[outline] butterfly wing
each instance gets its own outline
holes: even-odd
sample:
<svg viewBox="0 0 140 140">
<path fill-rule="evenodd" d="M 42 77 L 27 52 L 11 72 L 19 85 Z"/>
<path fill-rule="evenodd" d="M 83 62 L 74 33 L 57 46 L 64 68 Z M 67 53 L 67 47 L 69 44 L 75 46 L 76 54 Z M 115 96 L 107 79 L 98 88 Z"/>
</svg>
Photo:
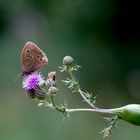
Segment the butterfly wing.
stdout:
<svg viewBox="0 0 140 140">
<path fill-rule="evenodd" d="M 27 42 L 24 47 L 22 51 L 21 57 L 22 63 L 23 72 L 24 72 L 27 73 L 25 72 L 30 73 L 36 71 L 48 64 L 48 58 L 47 58 L 45 53 L 35 44 L 32 42 Z"/>
</svg>

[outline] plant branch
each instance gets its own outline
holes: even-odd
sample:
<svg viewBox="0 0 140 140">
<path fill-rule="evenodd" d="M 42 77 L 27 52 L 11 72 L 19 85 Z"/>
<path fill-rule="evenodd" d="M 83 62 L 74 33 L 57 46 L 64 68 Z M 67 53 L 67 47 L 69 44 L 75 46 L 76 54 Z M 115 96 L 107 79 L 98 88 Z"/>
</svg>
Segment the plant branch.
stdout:
<svg viewBox="0 0 140 140">
<path fill-rule="evenodd" d="M 93 108 L 97 108 L 85 95 L 83 91 L 82 91 L 78 82 L 77 82 L 75 77 L 72 72 L 72 69 L 75 69 L 72 67 L 68 67 L 68 71 L 70 75 L 73 82 L 73 83 L 77 83 L 76 87 L 75 88 L 77 89 L 75 89 L 81 96 L 84 100 L 85 101 L 90 105 L 88 106 L 91 106 Z"/>
<path fill-rule="evenodd" d="M 106 114 L 104 113 L 109 114 L 113 114 L 111 115 L 115 114 L 114 115 L 116 114 L 112 112 L 112 109 L 103 109 L 95 108 L 97 109 L 93 108 L 95 109 L 84 108 L 80 108 L 78 109 L 66 109 L 67 114 L 68 113 L 79 112 L 91 112 L 102 113 Z"/>
<path fill-rule="evenodd" d="M 97 107 L 93 105 L 94 104 L 90 102 L 83 93 L 83 92 L 79 87 L 78 91 L 83 99 L 85 100 L 83 101 L 86 101 L 89 105 L 90 106 L 93 108 L 97 108 Z"/>
</svg>

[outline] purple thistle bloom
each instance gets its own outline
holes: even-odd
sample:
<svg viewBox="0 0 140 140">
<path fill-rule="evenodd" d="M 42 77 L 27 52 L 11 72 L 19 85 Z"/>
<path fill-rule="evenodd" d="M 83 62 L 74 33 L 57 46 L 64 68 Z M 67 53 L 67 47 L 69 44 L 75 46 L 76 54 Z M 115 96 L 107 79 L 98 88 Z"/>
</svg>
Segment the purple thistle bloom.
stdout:
<svg viewBox="0 0 140 140">
<path fill-rule="evenodd" d="M 33 73 L 29 75 L 24 78 L 23 81 L 22 85 L 26 92 L 29 93 L 32 91 L 33 91 L 38 88 L 38 87 L 42 80 L 44 80 L 44 79 L 40 73 Z"/>
</svg>

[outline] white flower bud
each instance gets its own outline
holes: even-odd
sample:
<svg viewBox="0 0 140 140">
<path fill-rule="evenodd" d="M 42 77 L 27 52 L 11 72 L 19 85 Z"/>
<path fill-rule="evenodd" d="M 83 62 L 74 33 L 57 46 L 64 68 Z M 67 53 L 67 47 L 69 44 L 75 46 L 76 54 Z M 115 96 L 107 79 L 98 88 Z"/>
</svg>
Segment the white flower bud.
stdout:
<svg viewBox="0 0 140 140">
<path fill-rule="evenodd" d="M 73 58 L 70 56 L 65 56 L 63 59 L 63 64 L 66 65 L 71 65 L 73 61 Z"/>
</svg>

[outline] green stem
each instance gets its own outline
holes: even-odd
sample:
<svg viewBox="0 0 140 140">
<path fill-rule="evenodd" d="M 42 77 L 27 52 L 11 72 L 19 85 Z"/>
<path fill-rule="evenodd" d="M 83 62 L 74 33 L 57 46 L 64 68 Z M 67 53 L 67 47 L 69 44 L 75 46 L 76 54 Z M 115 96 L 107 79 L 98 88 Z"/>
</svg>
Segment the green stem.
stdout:
<svg viewBox="0 0 140 140">
<path fill-rule="evenodd" d="M 71 70 L 71 66 L 70 68 L 69 66 L 68 71 L 73 81 L 76 81 L 74 76 Z"/>
<path fill-rule="evenodd" d="M 83 92 L 79 87 L 78 91 L 84 100 L 93 108 L 98 108 L 96 107 L 87 99 L 83 93 Z"/>
<path fill-rule="evenodd" d="M 93 108 L 85 108 L 71 109 L 65 109 L 65 111 L 60 108 L 60 107 L 55 104 L 54 100 L 54 96 L 51 96 L 50 94 L 51 102 L 53 104 L 49 104 L 47 101 L 45 102 L 46 106 L 48 106 L 54 109 L 55 109 L 60 112 L 64 113 L 65 112 L 69 113 L 78 112 L 93 112 L 107 114 L 114 114 L 114 115 L 117 113 L 113 112 L 119 108 L 113 109 L 107 109 Z"/>
<path fill-rule="evenodd" d="M 62 110 L 62 108 L 56 105 L 54 101 L 54 96 L 50 95 L 52 105 L 54 108 L 55 109 L 60 112 L 64 113 L 66 111 Z"/>
<path fill-rule="evenodd" d="M 50 95 L 51 102 L 54 107 L 56 106 L 54 100 L 54 96 Z"/>
<path fill-rule="evenodd" d="M 92 104 L 86 97 L 83 93 L 84 92 L 80 89 L 80 85 L 78 88 L 78 91 L 84 100 L 93 108 L 98 108 Z M 72 79 L 72 80 L 76 82 L 75 76 L 73 74 L 71 70 L 71 66 L 69 69 L 68 67 L 68 71 Z"/>
<path fill-rule="evenodd" d="M 60 111 L 56 105 L 54 101 L 54 96 L 50 95 L 51 102 L 53 107 L 57 110 Z"/>
<path fill-rule="evenodd" d="M 91 109 L 85 108 L 81 108 L 77 109 L 66 109 L 67 114 L 68 113 L 77 112 L 94 112 L 99 113 L 110 114 L 114 114 L 115 116 L 115 113 L 111 111 L 113 110 L 111 109 L 100 109 L 98 108 L 94 109 L 96 108 Z"/>
</svg>

